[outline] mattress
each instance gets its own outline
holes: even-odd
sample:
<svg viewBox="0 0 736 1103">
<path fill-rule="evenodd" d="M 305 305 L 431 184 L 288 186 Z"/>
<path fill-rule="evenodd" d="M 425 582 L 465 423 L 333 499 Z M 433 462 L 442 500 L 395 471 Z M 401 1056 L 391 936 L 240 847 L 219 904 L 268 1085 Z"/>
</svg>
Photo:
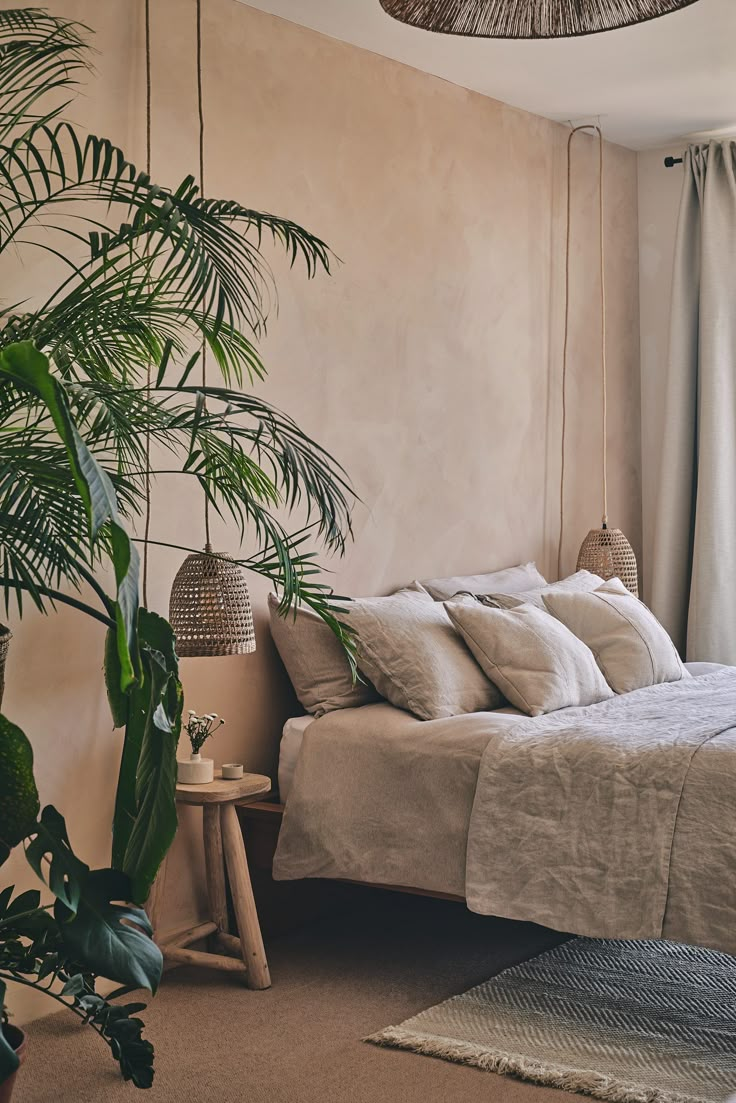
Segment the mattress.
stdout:
<svg viewBox="0 0 736 1103">
<path fill-rule="evenodd" d="M 309 725 L 314 721 L 315 717 L 309 714 L 288 719 L 284 727 L 279 752 L 278 781 L 281 802 L 286 802 L 290 790 L 297 761 L 301 748 L 304 733 Z"/>
<path fill-rule="evenodd" d="M 305 731 L 315 719 L 313 715 L 307 714 L 287 720 L 284 726 L 279 752 L 278 779 L 280 798 L 285 804 L 291 789 L 293 778 Z M 686 663 L 686 667 L 693 676 L 700 676 L 723 668 L 718 664 L 710 663 Z M 497 711 L 501 713 L 514 714 L 518 715 L 514 709 L 506 708 Z"/>
</svg>

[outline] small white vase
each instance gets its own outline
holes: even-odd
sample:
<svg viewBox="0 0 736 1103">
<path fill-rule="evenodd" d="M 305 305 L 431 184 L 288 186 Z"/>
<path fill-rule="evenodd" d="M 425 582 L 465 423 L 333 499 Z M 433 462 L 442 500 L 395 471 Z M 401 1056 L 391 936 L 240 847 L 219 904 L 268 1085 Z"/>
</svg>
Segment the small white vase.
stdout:
<svg viewBox="0 0 736 1103">
<path fill-rule="evenodd" d="M 182 784 L 204 784 L 212 782 L 214 777 L 214 761 L 208 758 L 204 758 L 198 753 L 191 753 L 189 760 L 178 760 L 177 781 Z"/>
</svg>

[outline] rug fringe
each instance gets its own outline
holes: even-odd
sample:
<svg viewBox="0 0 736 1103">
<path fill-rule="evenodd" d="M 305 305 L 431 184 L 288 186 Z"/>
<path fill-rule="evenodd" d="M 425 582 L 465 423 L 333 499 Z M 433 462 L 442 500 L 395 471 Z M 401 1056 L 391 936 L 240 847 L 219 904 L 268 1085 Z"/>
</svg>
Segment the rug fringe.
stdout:
<svg viewBox="0 0 736 1103">
<path fill-rule="evenodd" d="M 389 1027 L 362 1040 L 368 1043 L 388 1048 L 396 1048 L 471 1066 L 486 1071 L 516 1076 L 524 1080 L 573 1092 L 582 1093 L 612 1103 L 707 1103 L 703 1098 L 672 1093 L 658 1089 L 654 1090 L 621 1081 L 590 1071 L 573 1070 L 551 1064 L 545 1064 L 520 1056 L 473 1045 L 468 1043 L 433 1035 L 415 1033 L 396 1027 Z"/>
</svg>

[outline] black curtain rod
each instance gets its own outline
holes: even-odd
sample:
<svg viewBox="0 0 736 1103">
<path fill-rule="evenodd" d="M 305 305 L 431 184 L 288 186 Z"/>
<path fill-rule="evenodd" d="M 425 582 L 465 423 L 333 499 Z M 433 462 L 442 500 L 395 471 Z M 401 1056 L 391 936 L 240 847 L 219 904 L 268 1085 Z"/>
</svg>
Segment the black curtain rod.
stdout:
<svg viewBox="0 0 736 1103">
<path fill-rule="evenodd" d="M 684 162 L 684 158 L 680 157 L 676 158 L 672 156 L 667 156 L 664 160 L 664 164 L 666 168 L 671 168 L 678 164 L 682 164 Z"/>
</svg>

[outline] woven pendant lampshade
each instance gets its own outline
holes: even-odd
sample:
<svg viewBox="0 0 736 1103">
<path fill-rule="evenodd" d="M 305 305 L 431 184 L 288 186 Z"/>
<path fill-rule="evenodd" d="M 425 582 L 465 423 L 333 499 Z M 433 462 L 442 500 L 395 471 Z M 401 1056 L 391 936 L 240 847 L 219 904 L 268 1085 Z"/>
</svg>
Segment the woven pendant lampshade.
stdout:
<svg viewBox="0 0 736 1103">
<path fill-rule="evenodd" d="M 255 652 L 256 645 L 251 604 L 244 573 L 240 567 L 230 556 L 213 553 L 209 543 L 203 552 L 189 555 L 182 564 L 174 580 L 170 597 L 169 618 L 176 637 L 176 652 L 179 657 L 197 657 L 239 655 Z"/>
<path fill-rule="evenodd" d="M 435 32 L 465 36 L 512 39 L 537 39 L 582 36 L 611 30 L 651 20 L 690 6 L 698 0 L 380 0 L 381 6 L 391 16 L 412 26 Z"/>
<path fill-rule="evenodd" d="M 590 531 L 583 542 L 577 559 L 577 570 L 586 570 L 607 580 L 617 576 L 632 594 L 638 597 L 638 572 L 636 556 L 628 540 L 620 529 L 610 529 L 605 526 Z"/>
</svg>

